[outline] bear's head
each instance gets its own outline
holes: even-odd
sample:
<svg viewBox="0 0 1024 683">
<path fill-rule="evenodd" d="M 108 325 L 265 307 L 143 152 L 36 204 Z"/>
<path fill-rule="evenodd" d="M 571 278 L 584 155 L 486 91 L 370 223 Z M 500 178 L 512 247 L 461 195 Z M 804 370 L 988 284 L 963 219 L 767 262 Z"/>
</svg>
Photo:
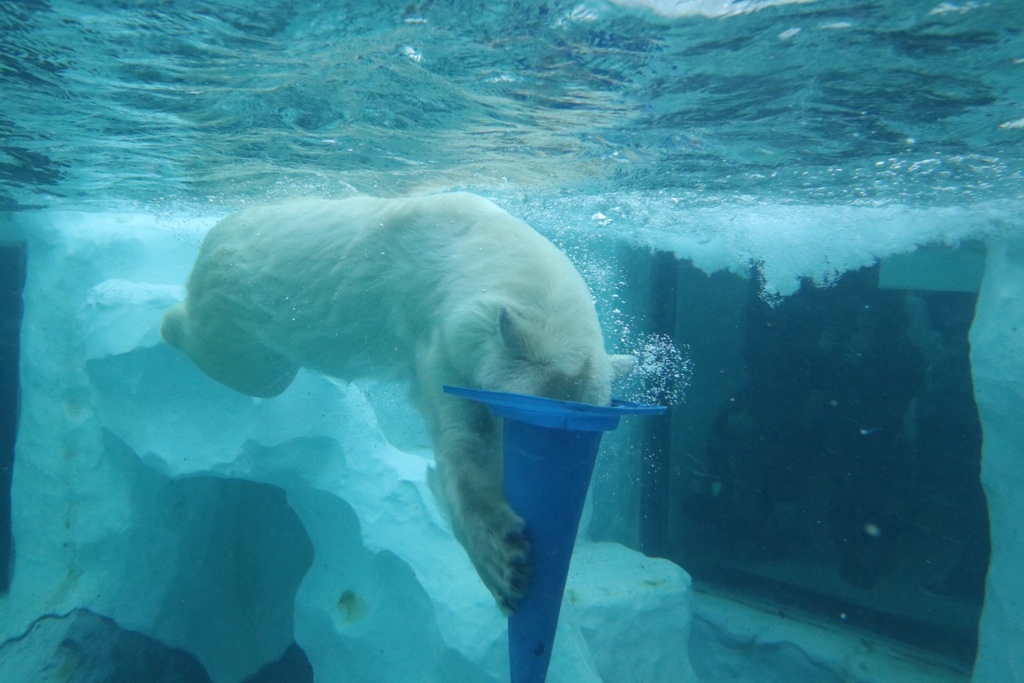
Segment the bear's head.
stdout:
<svg viewBox="0 0 1024 683">
<path fill-rule="evenodd" d="M 523 394 L 596 405 L 608 405 L 611 401 L 612 382 L 633 372 L 637 359 L 628 355 L 610 355 L 606 353 L 596 314 L 580 316 L 531 316 L 501 305 L 484 353 L 476 368 L 475 384 L 483 389 Z"/>
</svg>

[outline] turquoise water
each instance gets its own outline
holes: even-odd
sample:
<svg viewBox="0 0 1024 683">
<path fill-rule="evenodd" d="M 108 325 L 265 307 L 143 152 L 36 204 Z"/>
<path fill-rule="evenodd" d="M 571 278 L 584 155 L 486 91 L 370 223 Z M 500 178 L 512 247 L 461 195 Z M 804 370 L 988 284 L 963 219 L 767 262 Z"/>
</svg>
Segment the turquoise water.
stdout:
<svg viewBox="0 0 1024 683">
<path fill-rule="evenodd" d="M 877 3 L 828 0 L 805 2 L 662 2 L 684 16 L 670 17 L 609 2 L 305 2 L 294 0 L 159 1 L 0 1 L 0 177 L 2 206 L 230 203 L 302 194 L 397 193 L 455 186 L 594 195 L 625 191 L 666 192 L 698 205 L 737 202 L 958 204 L 1021 197 L 1024 174 L 1024 4 L 1017 0 L 948 3 L 935 0 Z"/>
<path fill-rule="evenodd" d="M 785 611 L 893 638 L 950 658 L 963 673 L 973 661 L 988 552 L 988 519 L 978 477 L 981 434 L 973 392 L 968 339 L 977 293 L 897 285 L 879 289 L 881 262 L 933 242 L 985 258 L 976 240 L 1020 229 L 1024 191 L 1024 5 L 1023 1 L 677 0 L 458 2 L 261 0 L 0 0 L 0 212 L 20 212 L 0 228 L 23 221 L 25 235 L 63 220 L 70 244 L 35 246 L 35 296 L 52 281 L 54 309 L 72 301 L 54 328 L 78 336 L 76 312 L 94 275 L 141 287 L 182 283 L 186 265 L 179 251 L 197 246 L 198 225 L 243 205 L 298 196 L 393 195 L 462 187 L 485 194 L 550 237 L 569 254 L 595 293 L 610 346 L 640 355 L 640 382 L 625 397 L 673 405 L 678 418 L 595 479 L 594 537 L 628 542 L 676 561 L 704 585 L 722 585 Z M 38 384 L 40 356 L 77 362 L 24 345 L 22 367 L 13 341 L 0 372 L 38 382 L 22 395 L 52 405 L 64 428 L 60 388 Z M 17 338 L 26 255 L 20 246 L 3 252 L 0 274 L 17 275 L 0 310 L 11 339 Z M 112 377 L 152 348 L 109 353 Z M 9 390 L 5 442 L 13 455 L 18 398 Z M 143 411 L 155 408 L 114 382 L 107 392 Z M 81 557 L 121 562 L 118 553 L 85 548 Z M 66 270 L 81 280 L 78 292 L 53 274 Z M 33 208 L 88 210 L 90 214 L 27 212 Z M 309 654 L 321 667 L 333 646 Z M 225 401 L 227 414 L 249 415 Z"/>
</svg>

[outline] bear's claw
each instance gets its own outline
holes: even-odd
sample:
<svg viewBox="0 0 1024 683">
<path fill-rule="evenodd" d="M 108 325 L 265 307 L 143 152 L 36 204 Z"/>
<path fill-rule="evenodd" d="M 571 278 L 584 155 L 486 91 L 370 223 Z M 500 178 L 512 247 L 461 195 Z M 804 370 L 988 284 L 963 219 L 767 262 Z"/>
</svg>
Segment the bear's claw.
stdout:
<svg viewBox="0 0 1024 683">
<path fill-rule="evenodd" d="M 526 592 L 529 581 L 531 566 L 529 560 L 530 545 L 528 537 L 523 529 L 523 521 L 507 506 L 496 515 L 501 521 L 490 526 L 478 526 L 477 543 L 471 543 L 470 556 L 486 586 L 491 592 L 500 608 L 507 613 L 515 611 Z"/>
<path fill-rule="evenodd" d="M 504 537 L 504 546 L 505 552 L 504 565 L 501 569 L 501 580 L 498 586 L 490 587 L 500 606 L 508 613 L 514 612 L 525 594 L 529 582 L 531 566 L 529 559 L 529 540 L 524 531 L 516 530 L 508 530 Z"/>
</svg>

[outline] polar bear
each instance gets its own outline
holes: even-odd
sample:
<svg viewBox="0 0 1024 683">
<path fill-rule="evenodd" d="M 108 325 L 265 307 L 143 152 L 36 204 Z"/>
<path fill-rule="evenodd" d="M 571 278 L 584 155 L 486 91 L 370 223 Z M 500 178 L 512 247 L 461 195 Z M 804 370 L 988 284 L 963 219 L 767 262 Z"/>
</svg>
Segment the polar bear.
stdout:
<svg viewBox="0 0 1024 683">
<path fill-rule="evenodd" d="M 633 357 L 607 355 L 591 293 L 567 257 L 545 238 L 489 201 L 466 192 L 403 199 L 353 198 L 342 200 L 302 200 L 245 210 L 214 225 L 205 238 L 187 284 L 187 300 L 165 313 L 162 338 L 186 353 L 205 374 L 244 394 L 269 398 L 286 390 L 301 365 L 345 381 L 365 378 L 406 380 L 411 386 L 413 401 L 426 420 L 434 446 L 439 488 L 456 534 L 485 584 L 505 611 L 514 610 L 527 585 L 529 544 L 521 520 L 504 500 L 500 424 L 479 404 L 441 392 L 445 384 L 527 394 L 601 405 L 609 404 L 613 379 L 632 370 Z"/>
</svg>

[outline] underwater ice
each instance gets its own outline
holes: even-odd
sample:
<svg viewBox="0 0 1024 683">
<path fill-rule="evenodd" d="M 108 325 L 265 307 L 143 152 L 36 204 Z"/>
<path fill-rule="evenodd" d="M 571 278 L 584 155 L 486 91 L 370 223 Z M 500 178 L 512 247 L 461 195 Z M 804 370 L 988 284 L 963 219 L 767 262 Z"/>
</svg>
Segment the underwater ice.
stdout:
<svg viewBox="0 0 1024 683">
<path fill-rule="evenodd" d="M 15 217 L 30 251 L 22 343 L 22 409 L 13 488 L 16 559 L 12 589 L 0 602 L 0 642 L 18 637 L 47 615 L 93 613 L 196 658 L 216 682 L 239 682 L 298 642 L 321 680 L 507 681 L 506 625 L 437 508 L 426 481 L 430 447 L 400 389 L 386 385 L 344 386 L 305 372 L 285 394 L 273 400 L 247 399 L 207 379 L 182 356 L 158 341 L 161 312 L 178 299 L 203 232 L 213 219 L 45 212 Z M 611 223 L 599 227 L 639 244 L 667 249 L 707 270 L 740 269 L 744 253 L 766 264 L 766 294 L 788 294 L 801 276 L 827 282 L 831 274 L 932 241 L 954 243 L 969 236 L 986 239 L 990 254 L 971 340 L 976 391 L 984 429 L 983 476 L 991 514 L 993 552 L 975 683 L 1024 680 L 1019 643 L 1024 642 L 1024 586 L 1016 577 L 1024 563 L 1024 541 L 1015 531 L 1024 515 L 1024 472 L 1017 457 L 1024 398 L 1024 242 L 1001 228 L 1001 207 L 922 212 L 882 209 L 756 211 L 706 210 L 681 214 L 618 198 L 547 202 L 529 221 L 548 231 L 562 227 L 544 216 L 577 216 L 574 228 L 586 232 L 590 217 L 600 211 Z M 697 671 L 712 680 L 946 681 L 942 672 L 914 670 L 879 647 L 817 632 L 813 627 L 698 596 L 692 605 L 689 577 L 682 569 L 613 544 L 578 543 L 549 681 L 694 681 L 686 643 Z M 46 661 L 3 656 L 1 680 L 43 680 L 36 669 L 11 670 L 15 663 Z M 813 240 L 814 222 L 837 228 Z M 789 228 L 766 238 L 789 215 Z M 651 367 L 666 361 L 652 348 Z M 914 228 L 897 232 L 903 218 Z"/>
</svg>

